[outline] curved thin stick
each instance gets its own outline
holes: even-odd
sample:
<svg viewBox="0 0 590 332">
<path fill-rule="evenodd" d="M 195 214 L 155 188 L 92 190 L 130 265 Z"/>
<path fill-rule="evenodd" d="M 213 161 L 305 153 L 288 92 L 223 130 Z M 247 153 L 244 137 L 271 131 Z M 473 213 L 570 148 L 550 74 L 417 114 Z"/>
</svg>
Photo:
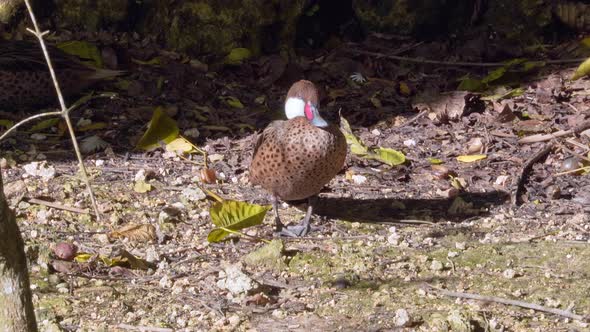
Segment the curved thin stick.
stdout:
<svg viewBox="0 0 590 332">
<path fill-rule="evenodd" d="M 35 115 L 27 118 L 19 122 L 10 128 L 0 136 L 0 141 L 1 141 L 7 137 L 19 127 L 33 120 L 44 117 L 53 116 L 59 116 L 63 113 L 60 111 L 56 111 L 52 112 L 48 112 Z"/>
</svg>

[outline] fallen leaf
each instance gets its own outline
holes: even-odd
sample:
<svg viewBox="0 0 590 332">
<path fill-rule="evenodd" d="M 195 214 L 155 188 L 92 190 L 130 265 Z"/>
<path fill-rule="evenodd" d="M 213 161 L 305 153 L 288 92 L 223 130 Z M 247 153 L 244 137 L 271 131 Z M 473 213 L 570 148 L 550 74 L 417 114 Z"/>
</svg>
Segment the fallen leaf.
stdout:
<svg viewBox="0 0 590 332">
<path fill-rule="evenodd" d="M 32 132 L 36 132 L 41 131 L 45 129 L 50 128 L 56 125 L 60 122 L 60 118 L 50 118 L 52 119 L 47 119 L 40 122 L 34 125 L 31 129 Z"/>
<path fill-rule="evenodd" d="M 388 148 L 379 147 L 370 152 L 367 156 L 367 158 L 376 159 L 385 163 L 391 166 L 402 165 L 406 160 L 405 155 L 402 153 L 396 150 Z"/>
<path fill-rule="evenodd" d="M 190 153 L 194 151 L 194 145 L 183 137 L 179 137 L 174 140 L 166 145 L 166 151 L 174 152 L 179 153 Z"/>
<path fill-rule="evenodd" d="M 134 191 L 140 193 L 144 193 L 148 192 L 152 190 L 152 185 L 143 181 L 136 181 L 134 184 Z"/>
<path fill-rule="evenodd" d="M 224 101 L 230 106 L 235 108 L 242 109 L 244 108 L 244 106 L 241 101 L 237 98 L 232 96 L 228 96 L 224 98 Z"/>
<path fill-rule="evenodd" d="M 162 107 L 157 107 L 154 111 L 150 122 L 146 131 L 137 144 L 136 148 L 148 151 L 153 150 L 161 146 L 162 142 L 168 144 L 177 138 L 179 133 L 179 129 L 175 121 L 163 112 Z"/>
<path fill-rule="evenodd" d="M 108 237 L 112 239 L 122 238 L 126 238 L 133 242 L 148 242 L 156 240 L 156 230 L 154 226 L 150 224 L 142 224 L 138 225 L 134 224 L 130 224 L 122 227 L 109 233 Z"/>
<path fill-rule="evenodd" d="M 87 131 L 103 129 L 107 127 L 108 125 L 107 123 L 103 122 L 97 122 L 78 127 L 77 130 L 83 132 Z"/>
<path fill-rule="evenodd" d="M 481 160 L 486 158 L 487 156 L 483 154 L 477 154 L 475 155 L 462 155 L 457 157 L 457 160 L 461 162 L 468 163 L 469 163 Z"/>
<path fill-rule="evenodd" d="M 581 64 L 579 66 L 574 73 L 571 79 L 576 80 L 582 77 L 586 76 L 590 74 L 590 58 L 588 58 Z"/>
<path fill-rule="evenodd" d="M 252 55 L 251 51 L 249 49 L 245 48 L 235 48 L 230 51 L 230 52 L 226 57 L 224 62 L 227 64 L 234 65 L 239 65 L 245 60 L 249 59 Z"/>
<path fill-rule="evenodd" d="M 341 127 L 341 131 L 342 131 L 348 145 L 349 145 L 351 153 L 356 155 L 363 156 L 367 154 L 368 150 L 356 136 L 352 132 L 352 130 L 348 122 L 344 117 L 340 117 Z"/>
<path fill-rule="evenodd" d="M 208 242 L 218 242 L 222 240 L 233 231 L 238 231 L 245 228 L 261 224 L 266 214 L 271 208 L 271 206 L 263 206 L 239 201 L 229 200 L 225 200 L 222 202 L 217 202 L 212 205 L 209 211 L 213 224 L 219 227 L 214 229 L 208 234 Z"/>
</svg>

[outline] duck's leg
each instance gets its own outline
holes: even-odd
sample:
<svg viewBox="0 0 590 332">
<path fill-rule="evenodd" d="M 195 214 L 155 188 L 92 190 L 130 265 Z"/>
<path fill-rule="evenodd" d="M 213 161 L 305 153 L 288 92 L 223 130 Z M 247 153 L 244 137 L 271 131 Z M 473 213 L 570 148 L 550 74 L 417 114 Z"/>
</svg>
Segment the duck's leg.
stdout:
<svg viewBox="0 0 590 332">
<path fill-rule="evenodd" d="M 278 210 L 279 200 L 277 196 L 273 194 L 272 197 L 272 206 L 274 211 L 275 219 L 275 232 L 278 233 L 282 232 L 284 225 L 281 221 L 279 215 Z"/>
<path fill-rule="evenodd" d="M 308 198 L 308 204 L 306 214 L 302 221 L 299 225 L 291 226 L 284 228 L 279 233 L 284 236 L 297 237 L 302 237 L 308 234 L 311 229 L 310 222 L 313 210 L 313 206 L 317 199 L 317 196 L 313 196 Z"/>
</svg>

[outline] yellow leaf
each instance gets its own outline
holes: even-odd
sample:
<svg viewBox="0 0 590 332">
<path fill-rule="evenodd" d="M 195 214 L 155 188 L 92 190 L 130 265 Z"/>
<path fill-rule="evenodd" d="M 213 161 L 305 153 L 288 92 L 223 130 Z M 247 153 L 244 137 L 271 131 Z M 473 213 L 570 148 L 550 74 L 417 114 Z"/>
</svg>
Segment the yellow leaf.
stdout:
<svg viewBox="0 0 590 332">
<path fill-rule="evenodd" d="M 345 137 L 346 141 L 350 148 L 351 153 L 358 155 L 366 155 L 368 152 L 368 150 L 357 137 L 353 134 L 350 126 L 348 122 L 344 117 L 340 117 L 341 127 L 342 132 Z"/>
<path fill-rule="evenodd" d="M 152 187 L 151 184 L 147 183 L 144 181 L 136 181 L 134 185 L 134 191 L 140 193 L 145 193 L 151 191 Z"/>
<path fill-rule="evenodd" d="M 433 165 L 438 165 L 443 163 L 443 161 L 439 159 L 435 158 L 428 158 L 428 161 Z"/>
<path fill-rule="evenodd" d="M 477 154 L 475 155 L 462 155 L 457 157 L 457 160 L 461 162 L 468 163 L 469 163 L 481 160 L 486 158 L 487 156 L 483 154 Z"/>
<path fill-rule="evenodd" d="M 97 46 L 91 43 L 84 41 L 66 41 L 68 42 L 61 43 L 57 45 L 58 48 L 69 54 L 71 54 L 87 60 L 94 66 L 99 68 L 103 68 L 103 63 L 102 59 L 101 54 Z"/>
<path fill-rule="evenodd" d="M 399 85 L 399 90 L 402 95 L 409 96 L 411 94 L 411 90 L 409 86 L 404 82 L 400 82 Z"/>
<path fill-rule="evenodd" d="M 152 118 L 145 133 L 144 134 L 137 144 L 136 148 L 141 149 L 146 151 L 150 151 L 159 147 L 164 143 L 168 144 L 177 138 L 179 133 L 179 130 L 175 121 L 163 112 L 161 107 L 158 107 L 154 110 Z"/>
<path fill-rule="evenodd" d="M 244 108 L 244 106 L 241 101 L 237 98 L 232 96 L 227 96 L 229 97 L 225 97 L 224 101 L 230 106 L 235 108 L 242 109 Z"/>
<path fill-rule="evenodd" d="M 388 148 L 378 147 L 371 153 L 366 157 L 372 159 L 376 159 L 385 163 L 391 166 L 402 165 L 406 160 L 405 155 L 402 153 L 396 150 Z"/>
<path fill-rule="evenodd" d="M 572 80 L 576 80 L 582 77 L 586 76 L 590 74 L 590 58 L 588 58 L 577 68 L 573 76 L 572 75 Z"/>
<path fill-rule="evenodd" d="M 271 206 L 263 206 L 255 204 L 250 204 L 245 202 L 229 200 L 225 200 L 221 202 L 217 202 L 212 205 L 209 211 L 212 221 L 218 228 L 214 229 L 208 234 L 208 242 L 219 242 L 233 231 L 238 231 L 245 228 L 261 224 L 265 216 L 267 211 L 271 209 Z"/>
<path fill-rule="evenodd" d="M 234 65 L 238 65 L 252 56 L 252 55 L 249 49 L 245 48 L 235 48 L 230 51 L 230 52 L 226 57 L 224 62 L 227 64 Z"/>
<path fill-rule="evenodd" d="M 161 64 L 160 57 L 158 56 L 146 61 L 139 60 L 137 59 L 131 58 L 131 61 L 137 64 L 142 65 L 149 65 L 158 66 Z"/>
<path fill-rule="evenodd" d="M 179 137 L 174 140 L 166 145 L 166 151 L 176 152 L 187 153 L 194 151 L 194 147 L 193 144 L 184 138 L 183 137 Z"/>
<path fill-rule="evenodd" d="M 109 125 L 108 124 L 104 122 L 98 122 L 79 127 L 78 130 L 82 132 L 86 131 L 97 130 L 105 128 Z"/>
<path fill-rule="evenodd" d="M 93 255 L 89 253 L 78 253 L 74 258 L 75 261 L 79 263 L 84 263 L 90 260 L 90 259 Z"/>
</svg>

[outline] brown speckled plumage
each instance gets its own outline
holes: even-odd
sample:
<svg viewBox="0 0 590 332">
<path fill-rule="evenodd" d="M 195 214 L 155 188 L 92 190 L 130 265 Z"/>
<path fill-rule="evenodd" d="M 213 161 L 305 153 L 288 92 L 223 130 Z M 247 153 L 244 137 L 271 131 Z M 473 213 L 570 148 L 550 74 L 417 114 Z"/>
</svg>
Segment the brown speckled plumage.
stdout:
<svg viewBox="0 0 590 332">
<path fill-rule="evenodd" d="M 55 90 L 43 55 L 40 47 L 37 43 L 24 41 L 0 41 L 0 109 L 39 106 L 57 102 Z M 62 91 L 66 97 L 79 93 L 101 79 L 119 75 L 122 72 L 109 70 L 91 68 L 83 64 L 76 58 L 54 47 L 48 46 L 48 50 Z"/>
<path fill-rule="evenodd" d="M 258 141 L 250 169 L 250 178 L 253 184 L 259 184 L 264 188 L 284 200 L 299 200 L 318 194 L 323 187 L 342 169 L 346 155 L 346 143 L 344 137 L 337 127 L 331 125 L 326 128 L 320 128 L 313 126 L 305 117 L 298 117 L 287 121 L 275 121 L 265 129 Z"/>
</svg>

